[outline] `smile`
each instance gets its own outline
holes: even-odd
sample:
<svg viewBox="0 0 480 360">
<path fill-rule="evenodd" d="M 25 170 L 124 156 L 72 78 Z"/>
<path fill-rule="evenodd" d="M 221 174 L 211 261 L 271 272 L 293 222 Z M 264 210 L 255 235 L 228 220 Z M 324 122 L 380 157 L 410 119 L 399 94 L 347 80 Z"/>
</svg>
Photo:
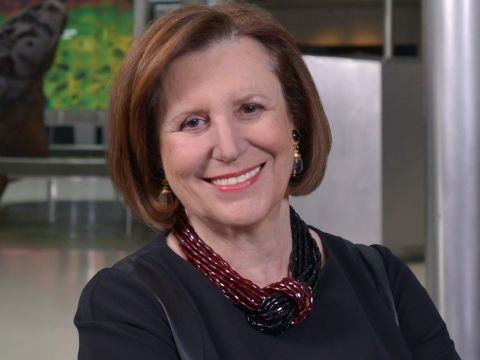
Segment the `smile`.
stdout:
<svg viewBox="0 0 480 360">
<path fill-rule="evenodd" d="M 239 176 L 227 178 L 215 179 L 210 180 L 212 184 L 221 186 L 230 185 L 234 185 L 242 183 L 254 177 L 261 169 L 261 165 L 256 168 L 250 171 Z"/>
</svg>

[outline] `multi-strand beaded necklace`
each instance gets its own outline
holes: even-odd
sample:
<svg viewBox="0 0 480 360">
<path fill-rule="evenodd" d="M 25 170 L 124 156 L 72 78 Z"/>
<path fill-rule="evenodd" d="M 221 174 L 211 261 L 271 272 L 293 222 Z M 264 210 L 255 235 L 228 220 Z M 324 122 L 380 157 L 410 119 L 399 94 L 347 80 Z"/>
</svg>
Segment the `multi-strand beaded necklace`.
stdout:
<svg viewBox="0 0 480 360">
<path fill-rule="evenodd" d="M 291 326 L 302 322 L 313 308 L 313 298 L 316 294 L 321 270 L 321 255 L 317 244 L 311 235 L 308 227 L 296 213 L 290 206 L 290 218 L 293 241 L 291 268 L 292 278 L 285 278 L 280 281 L 261 288 L 249 280 L 242 277 L 220 256 L 213 251 L 196 233 L 184 212 L 179 213 L 173 232 L 188 261 L 202 273 L 235 305 L 243 308 L 246 312 L 248 321 L 253 327 L 262 332 L 276 334 L 281 333 Z"/>
</svg>

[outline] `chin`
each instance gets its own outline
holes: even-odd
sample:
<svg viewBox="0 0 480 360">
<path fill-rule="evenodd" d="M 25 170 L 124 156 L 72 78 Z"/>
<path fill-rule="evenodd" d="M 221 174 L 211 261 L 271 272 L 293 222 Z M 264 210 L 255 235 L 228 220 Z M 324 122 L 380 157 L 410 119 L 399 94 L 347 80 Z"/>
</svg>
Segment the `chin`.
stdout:
<svg viewBox="0 0 480 360">
<path fill-rule="evenodd" d="M 222 209 L 218 214 L 216 221 L 221 224 L 235 228 L 249 228 L 259 223 L 268 218 L 274 208 L 273 206 L 267 206 L 267 204 L 256 201 L 254 204 L 243 204 L 235 206 L 234 205 L 223 207 L 219 207 L 216 209 Z"/>
</svg>

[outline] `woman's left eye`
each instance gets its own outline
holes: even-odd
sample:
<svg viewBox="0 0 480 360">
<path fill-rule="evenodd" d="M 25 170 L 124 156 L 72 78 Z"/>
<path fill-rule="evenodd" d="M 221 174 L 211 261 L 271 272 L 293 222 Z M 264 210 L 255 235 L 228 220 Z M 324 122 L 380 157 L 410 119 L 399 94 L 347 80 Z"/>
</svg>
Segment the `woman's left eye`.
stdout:
<svg viewBox="0 0 480 360">
<path fill-rule="evenodd" d="M 245 106 L 244 104 L 240 110 L 245 114 L 253 114 L 263 109 L 260 105 L 254 104 L 246 104 Z"/>
</svg>

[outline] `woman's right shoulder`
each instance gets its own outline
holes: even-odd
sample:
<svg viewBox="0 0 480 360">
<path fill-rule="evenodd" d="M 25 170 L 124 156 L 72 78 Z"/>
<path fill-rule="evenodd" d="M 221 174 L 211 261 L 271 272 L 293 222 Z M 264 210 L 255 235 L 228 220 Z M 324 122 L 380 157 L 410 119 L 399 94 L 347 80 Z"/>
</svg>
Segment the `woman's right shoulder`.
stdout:
<svg viewBox="0 0 480 360">
<path fill-rule="evenodd" d="M 178 359 L 172 335 L 165 312 L 155 296 L 144 284 L 133 276 L 117 266 L 99 271 L 87 284 L 81 294 L 74 321 L 79 333 L 79 359 L 103 359 L 131 358 L 154 359 L 160 357 L 164 359 Z M 154 241 L 126 258 L 131 260 L 154 257 L 158 243 Z"/>
<path fill-rule="evenodd" d="M 166 317 L 162 307 L 149 289 L 140 281 L 122 268 L 122 264 L 140 261 L 145 258 L 153 258 L 158 257 L 165 245 L 165 236 L 159 235 L 155 239 L 132 254 L 121 260 L 111 268 L 106 268 L 99 271 L 86 285 L 81 294 L 77 311 L 75 318 L 75 323 L 83 321 L 130 321 L 136 319 L 151 319 L 155 317 L 157 321 L 160 320 L 166 321 Z M 132 319 L 125 319 L 131 315 Z"/>
<path fill-rule="evenodd" d="M 76 316 L 74 321 L 118 321 L 120 317 L 129 316 L 123 312 L 128 309 L 129 314 L 133 311 L 139 313 L 134 316 L 137 317 L 142 313 L 149 316 L 153 314 L 162 315 L 162 309 L 157 300 L 146 287 L 137 280 L 120 269 L 114 267 L 100 270 L 86 285 L 81 294 Z"/>
</svg>

